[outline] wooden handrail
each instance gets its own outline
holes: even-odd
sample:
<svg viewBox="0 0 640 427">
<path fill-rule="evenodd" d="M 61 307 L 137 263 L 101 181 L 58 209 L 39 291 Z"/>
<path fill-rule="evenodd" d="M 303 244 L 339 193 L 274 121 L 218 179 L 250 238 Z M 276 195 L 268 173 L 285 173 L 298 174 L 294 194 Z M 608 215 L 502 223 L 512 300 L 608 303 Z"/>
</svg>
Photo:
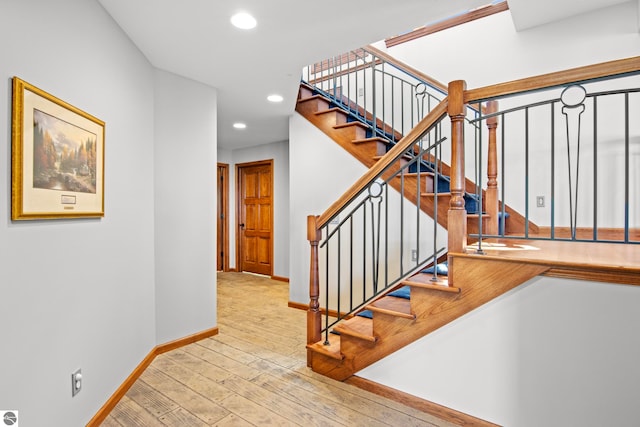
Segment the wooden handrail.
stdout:
<svg viewBox="0 0 640 427">
<path fill-rule="evenodd" d="M 414 68 L 376 48 L 372 45 L 368 45 L 363 49 L 377 56 L 381 59 L 409 75 L 417 79 L 427 83 L 432 87 L 446 95 L 448 94 L 448 86 Z M 479 111 L 476 105 L 467 105 L 467 107 L 475 111 Z"/>
<path fill-rule="evenodd" d="M 395 145 L 370 169 L 359 179 L 335 202 L 322 214 L 316 219 L 316 226 L 318 230 L 322 228 L 363 190 L 374 179 L 378 176 L 390 165 L 401 156 L 434 124 L 447 113 L 448 99 L 446 96 L 440 103 L 405 136 Z"/>
<path fill-rule="evenodd" d="M 640 72 L 640 56 L 617 60 L 587 66 L 579 67 L 563 71 L 550 73 L 479 88 L 465 91 L 464 99 L 465 103 L 473 103 L 498 97 L 559 86 L 572 83 L 576 83 L 608 77 L 626 74 L 636 73 Z"/>
<path fill-rule="evenodd" d="M 371 45 L 367 45 L 364 49 L 374 54 L 385 61 L 402 70 L 412 76 L 428 83 L 435 88 L 439 90 L 444 94 L 447 94 L 447 85 L 440 82 L 412 67 L 402 62 L 380 50 Z"/>
<path fill-rule="evenodd" d="M 386 48 L 392 47 L 407 42 L 441 31 L 479 19 L 508 10 L 509 7 L 506 1 L 500 3 L 483 6 L 465 13 L 430 24 L 401 35 L 388 38 L 385 40 Z"/>
</svg>

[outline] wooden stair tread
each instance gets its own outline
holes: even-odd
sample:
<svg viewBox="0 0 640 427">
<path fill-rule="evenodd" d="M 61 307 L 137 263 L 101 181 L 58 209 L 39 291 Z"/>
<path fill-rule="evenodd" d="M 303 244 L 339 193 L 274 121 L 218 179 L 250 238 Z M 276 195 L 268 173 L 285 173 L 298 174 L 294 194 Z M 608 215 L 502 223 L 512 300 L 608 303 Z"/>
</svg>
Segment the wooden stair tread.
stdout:
<svg viewBox="0 0 640 427">
<path fill-rule="evenodd" d="M 347 335 L 371 342 L 376 342 L 377 338 L 373 334 L 373 321 L 367 317 L 356 316 L 339 324 L 333 329 L 342 335 Z"/>
<path fill-rule="evenodd" d="M 378 142 L 385 143 L 385 145 L 388 141 L 383 138 L 379 137 L 369 137 L 371 138 L 366 138 L 356 139 L 351 142 L 357 144 L 363 143 L 372 142 Z"/>
<path fill-rule="evenodd" d="M 358 121 L 351 121 L 353 122 L 348 122 L 340 124 L 333 126 L 334 129 L 338 129 L 355 126 L 360 127 L 364 129 L 368 129 L 370 127 Z"/>
<path fill-rule="evenodd" d="M 436 282 L 432 282 L 430 278 L 434 277 L 430 274 L 428 274 L 429 279 L 424 281 L 417 281 L 412 278 L 408 280 L 403 281 L 403 285 L 425 289 L 451 293 L 460 293 L 460 288 L 448 286 L 448 280 L 439 276 L 440 281 Z"/>
<path fill-rule="evenodd" d="M 307 344 L 306 348 L 318 353 L 322 354 L 333 359 L 339 360 L 343 360 L 344 356 L 340 350 L 340 337 L 333 335 L 329 335 L 328 339 L 330 344 L 325 346 L 324 341 L 320 341 L 313 344 Z"/>
<path fill-rule="evenodd" d="M 412 313 L 411 308 L 410 300 L 402 298 L 390 297 L 384 297 L 366 306 L 365 308 L 375 313 L 376 312 L 409 319 L 415 319 L 415 314 Z"/>
<path fill-rule="evenodd" d="M 421 171 L 420 174 L 420 176 L 433 176 L 435 175 L 434 172 L 425 171 Z M 417 172 L 407 172 L 403 175 L 406 177 L 417 177 Z"/>
<path fill-rule="evenodd" d="M 480 214 L 476 213 L 467 213 L 467 218 L 470 218 L 479 219 Z M 482 215 L 483 219 L 485 218 L 489 219 L 492 216 L 486 213 L 483 213 Z"/>
<path fill-rule="evenodd" d="M 412 159 L 408 154 L 407 156 L 406 154 L 402 156 L 402 159 L 408 161 L 412 160 Z M 372 158 L 376 161 L 380 160 L 383 156 L 375 156 Z"/>
<path fill-rule="evenodd" d="M 436 193 L 421 193 L 421 196 L 426 197 L 434 197 Z M 438 192 L 437 195 L 440 196 L 451 196 L 451 193 L 449 192 Z"/>
</svg>

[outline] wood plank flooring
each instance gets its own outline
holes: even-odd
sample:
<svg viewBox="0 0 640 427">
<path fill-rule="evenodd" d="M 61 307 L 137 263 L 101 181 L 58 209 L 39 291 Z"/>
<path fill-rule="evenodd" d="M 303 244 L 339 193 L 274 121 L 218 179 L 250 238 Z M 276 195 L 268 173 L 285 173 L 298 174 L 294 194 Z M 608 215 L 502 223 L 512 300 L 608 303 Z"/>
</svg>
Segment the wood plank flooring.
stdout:
<svg viewBox="0 0 640 427">
<path fill-rule="evenodd" d="M 218 335 L 158 356 L 116 406 L 102 426 L 294 426 L 454 426 L 433 416 L 345 383 L 337 382 L 314 373 L 306 365 L 305 335 L 306 331 L 306 315 L 304 311 L 288 307 L 288 284 L 263 277 L 240 273 L 218 273 Z"/>
</svg>

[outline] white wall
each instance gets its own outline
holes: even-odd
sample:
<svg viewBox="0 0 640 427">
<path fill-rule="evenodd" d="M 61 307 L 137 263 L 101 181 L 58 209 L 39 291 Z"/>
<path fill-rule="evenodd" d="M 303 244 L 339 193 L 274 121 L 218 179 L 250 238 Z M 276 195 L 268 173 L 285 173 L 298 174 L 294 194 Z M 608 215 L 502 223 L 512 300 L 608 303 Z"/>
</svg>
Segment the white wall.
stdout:
<svg viewBox="0 0 640 427">
<path fill-rule="evenodd" d="M 425 399 L 504 426 L 626 426 L 637 425 L 640 413 L 637 403 L 640 378 L 640 341 L 636 328 L 640 321 L 640 289 L 636 286 L 619 285 L 538 277 L 472 312 L 358 373 L 358 375 Z"/>
<path fill-rule="evenodd" d="M 212 88 L 167 72 L 155 71 L 155 134 L 156 142 L 154 155 L 155 203 L 155 250 L 157 343 L 164 343 L 214 327 L 216 323 L 216 221 L 216 97 L 216 91 Z"/>
<path fill-rule="evenodd" d="M 153 75 L 151 66 L 97 3 L 85 0 L 33 1 L 1 0 L 0 5 L 0 144 L 0 310 L 0 410 L 18 409 L 22 426 L 84 425 L 97 411 L 155 345 L 153 201 L 154 172 Z M 105 121 L 105 217 L 100 219 L 10 222 L 11 157 L 11 77 L 15 75 Z M 78 368 L 82 369 L 84 379 L 82 392 L 72 399 L 70 374 Z"/>
<path fill-rule="evenodd" d="M 0 340 L 3 344 L 0 368 L 0 410 L 18 410 L 23 425 L 86 424 L 156 345 L 215 326 L 215 230 L 216 92 L 212 89 L 154 69 L 97 2 L 84 0 L 36 1 L 0 1 L 0 73 L 5 83 L 0 87 L 0 105 L 1 163 L 0 188 L 4 189 L 0 207 L 0 291 Z M 15 75 L 105 121 L 105 216 L 101 219 L 10 222 L 11 155 L 11 77 Z M 72 399 L 70 374 L 80 367 L 83 373 L 83 390 Z"/>
<path fill-rule="evenodd" d="M 273 223 L 273 276 L 289 278 L 289 170 L 289 141 L 282 141 L 243 149 L 231 150 L 218 149 L 219 162 L 229 164 L 229 267 L 236 268 L 236 210 L 235 189 L 237 180 L 236 173 L 236 164 L 246 163 L 264 160 L 273 160 L 273 175 L 274 188 L 273 203 L 274 214 Z"/>
<path fill-rule="evenodd" d="M 502 425 L 514 426 L 611 425 L 635 425 L 640 414 L 636 404 L 640 370 L 637 364 L 640 353 L 640 342 L 634 329 L 640 320 L 636 308 L 640 300 L 640 289 L 636 287 L 568 280 L 538 278 L 358 373 L 362 377 Z M 516 33 L 507 13 L 502 13 L 389 49 L 390 54 L 443 82 L 463 78 L 471 88 L 604 61 L 640 55 L 640 36 L 636 28 L 637 1 L 621 5 Z M 453 56 L 454 50 L 465 54 Z"/>
<path fill-rule="evenodd" d="M 290 241 L 289 245 L 290 259 L 290 301 L 309 304 L 309 266 L 310 248 L 307 238 L 307 216 L 321 214 L 336 200 L 359 178 L 367 171 L 364 165 L 356 159 L 299 114 L 295 113 L 291 116 L 289 124 L 290 149 Z"/>
</svg>

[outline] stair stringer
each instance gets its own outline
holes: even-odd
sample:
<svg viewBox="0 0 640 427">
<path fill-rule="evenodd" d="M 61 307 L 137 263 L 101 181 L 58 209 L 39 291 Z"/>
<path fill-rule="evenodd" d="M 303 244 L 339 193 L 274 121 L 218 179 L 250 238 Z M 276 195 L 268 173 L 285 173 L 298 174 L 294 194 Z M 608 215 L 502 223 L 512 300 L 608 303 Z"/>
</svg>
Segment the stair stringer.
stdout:
<svg viewBox="0 0 640 427">
<path fill-rule="evenodd" d="M 411 311 L 416 316 L 414 320 L 378 312 L 373 313 L 373 331 L 376 341 L 372 342 L 346 335 L 331 337 L 332 347 L 339 350 L 340 357 L 330 356 L 314 350 L 314 346 L 321 346 L 322 342 L 309 347 L 311 358 L 311 366 L 314 371 L 334 379 L 342 381 L 364 368 L 466 314 L 538 275 L 545 273 L 550 268 L 545 265 L 471 257 L 458 257 L 450 256 L 450 274 L 461 292 L 455 293 L 417 287 L 411 287 Z"/>
</svg>

